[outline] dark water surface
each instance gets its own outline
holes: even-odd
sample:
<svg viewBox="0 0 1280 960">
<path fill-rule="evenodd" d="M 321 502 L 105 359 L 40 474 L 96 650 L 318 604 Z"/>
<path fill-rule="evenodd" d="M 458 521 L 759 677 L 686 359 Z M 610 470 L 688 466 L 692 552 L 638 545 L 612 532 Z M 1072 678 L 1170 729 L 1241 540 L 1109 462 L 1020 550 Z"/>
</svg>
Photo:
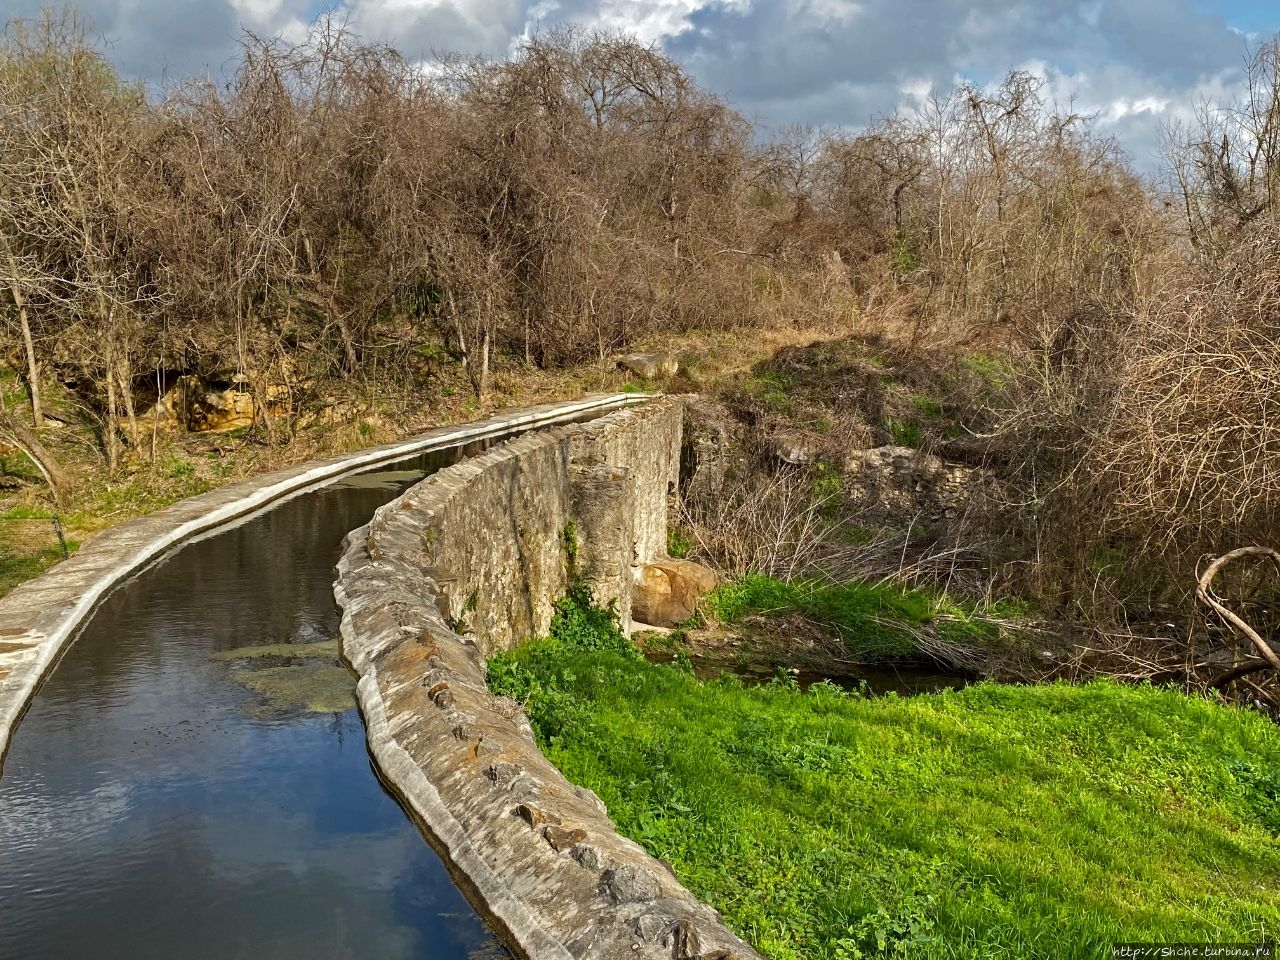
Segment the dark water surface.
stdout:
<svg viewBox="0 0 1280 960">
<path fill-rule="evenodd" d="M 342 537 L 425 472 L 458 459 L 458 447 L 298 496 L 241 525 L 188 545 L 116 592 L 96 612 L 16 729 L 0 780 L 0 959 L 55 960 L 78 958 L 296 960 L 506 957 L 455 887 L 439 859 L 372 773 L 360 717 L 346 704 L 323 714 L 265 699 L 242 683 L 245 671 L 295 662 L 210 659 L 221 651 L 260 645 L 333 640 L 338 626 L 331 581 Z"/>
</svg>

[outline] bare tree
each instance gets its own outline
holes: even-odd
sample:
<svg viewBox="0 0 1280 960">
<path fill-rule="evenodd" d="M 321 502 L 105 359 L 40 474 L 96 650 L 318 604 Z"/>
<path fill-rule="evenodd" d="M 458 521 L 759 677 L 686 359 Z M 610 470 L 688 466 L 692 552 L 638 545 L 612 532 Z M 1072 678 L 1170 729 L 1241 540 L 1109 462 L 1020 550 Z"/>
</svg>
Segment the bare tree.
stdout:
<svg viewBox="0 0 1280 960">
<path fill-rule="evenodd" d="M 1274 212 L 1280 197 L 1280 37 L 1266 42 L 1251 50 L 1244 63 L 1245 93 L 1239 102 L 1199 104 L 1194 124 L 1174 123 L 1166 127 L 1163 139 L 1165 155 L 1178 195 L 1190 243 L 1205 253 L 1220 255 L 1242 228 L 1264 214 Z"/>
</svg>

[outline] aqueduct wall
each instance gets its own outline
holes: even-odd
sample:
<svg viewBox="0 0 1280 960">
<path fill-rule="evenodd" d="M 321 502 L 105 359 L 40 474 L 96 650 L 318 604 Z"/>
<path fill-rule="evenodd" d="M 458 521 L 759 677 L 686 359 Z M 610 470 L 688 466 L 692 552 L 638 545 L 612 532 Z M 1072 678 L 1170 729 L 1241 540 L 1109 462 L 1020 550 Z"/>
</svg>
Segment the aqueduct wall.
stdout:
<svg viewBox="0 0 1280 960">
<path fill-rule="evenodd" d="M 719 915 L 684 889 L 666 867 L 617 832 L 596 795 L 570 783 L 541 755 L 519 705 L 492 697 L 485 684 L 485 657 L 546 630 L 572 567 L 590 584 L 597 600 L 617 603 L 625 621 L 632 579 L 639 565 L 664 555 L 668 496 L 678 478 L 683 407 L 669 397 L 592 421 L 526 435 L 425 479 L 349 536 L 334 592 L 343 611 L 342 652 L 359 675 L 358 694 L 372 753 L 384 779 L 424 828 L 476 905 L 527 958 L 548 958 L 754 958 L 759 955 L 727 929 Z"/>
</svg>

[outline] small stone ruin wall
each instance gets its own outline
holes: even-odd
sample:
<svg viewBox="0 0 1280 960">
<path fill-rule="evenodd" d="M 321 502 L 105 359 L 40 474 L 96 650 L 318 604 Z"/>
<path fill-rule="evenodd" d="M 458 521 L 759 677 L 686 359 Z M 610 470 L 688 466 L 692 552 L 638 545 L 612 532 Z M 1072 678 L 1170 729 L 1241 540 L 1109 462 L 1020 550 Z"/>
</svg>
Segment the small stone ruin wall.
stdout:
<svg viewBox="0 0 1280 960">
<path fill-rule="evenodd" d="M 617 833 L 602 802 L 590 791 L 569 783 L 541 754 L 518 704 L 491 696 L 485 684 L 485 658 L 546 630 L 573 567 L 600 602 L 616 602 L 623 624 L 628 622 L 632 581 L 643 564 L 664 556 L 668 497 L 678 479 L 682 418 L 681 401 L 668 397 L 582 424 L 531 433 L 432 476 L 378 511 L 371 523 L 349 535 L 334 592 L 342 609 L 342 652 L 359 676 L 357 691 L 372 755 L 383 778 L 444 857 L 460 886 L 521 957 L 536 958 L 663 958 L 667 960 L 744 960 L 760 956 L 725 927 L 719 914 L 692 896 L 663 864 Z"/>
</svg>

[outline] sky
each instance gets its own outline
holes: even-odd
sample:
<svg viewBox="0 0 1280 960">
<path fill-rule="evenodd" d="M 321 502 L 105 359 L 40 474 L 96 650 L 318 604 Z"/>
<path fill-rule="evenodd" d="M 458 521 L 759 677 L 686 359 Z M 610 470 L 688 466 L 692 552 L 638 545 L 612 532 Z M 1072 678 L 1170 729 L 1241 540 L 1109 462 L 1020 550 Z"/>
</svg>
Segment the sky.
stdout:
<svg viewBox="0 0 1280 960">
<path fill-rule="evenodd" d="M 1280 3 L 1268 0 L 861 0 L 337 0 L 330 6 L 366 38 L 387 41 L 412 58 L 443 51 L 503 56 L 533 31 L 567 23 L 624 30 L 660 47 L 768 132 L 792 124 L 853 128 L 963 80 L 985 85 L 1018 68 L 1043 76 L 1050 94 L 1079 112 L 1095 114 L 1098 131 L 1115 137 L 1141 171 L 1157 172 L 1159 130 L 1165 121 L 1191 115 L 1197 103 L 1233 96 L 1240 88 L 1242 63 L 1249 45 L 1280 34 Z M 79 7 L 109 44 L 109 54 L 126 76 L 154 81 L 220 69 L 234 54 L 241 29 L 297 39 L 324 9 L 313 0 L 80 0 Z M 33 16 L 49 0 L 5 0 L 0 8 L 12 16 Z"/>
</svg>

